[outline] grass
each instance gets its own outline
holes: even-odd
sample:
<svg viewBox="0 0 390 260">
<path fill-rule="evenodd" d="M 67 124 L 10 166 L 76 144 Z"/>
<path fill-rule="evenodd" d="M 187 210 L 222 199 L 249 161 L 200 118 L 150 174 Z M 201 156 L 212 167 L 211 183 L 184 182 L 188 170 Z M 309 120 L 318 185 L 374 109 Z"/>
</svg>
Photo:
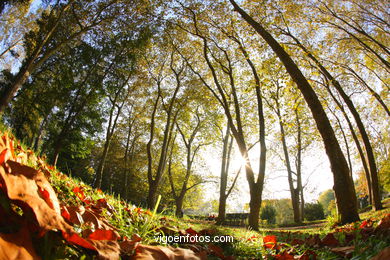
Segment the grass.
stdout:
<svg viewBox="0 0 390 260">
<path fill-rule="evenodd" d="M 49 174 L 49 180 L 55 191 L 61 204 L 66 206 L 89 207 L 91 201 L 96 202 L 100 200 L 107 202 L 107 207 L 102 208 L 101 217 L 117 230 L 122 239 L 126 238 L 133 239 L 141 239 L 141 243 L 148 244 L 156 244 L 155 236 L 164 234 L 164 227 L 170 229 L 178 235 L 177 231 L 191 228 L 197 231 L 203 230 L 212 235 L 228 235 L 234 237 L 234 243 L 214 243 L 214 245 L 222 249 L 224 256 L 238 256 L 238 259 L 276 259 L 275 255 L 290 252 L 298 256 L 314 250 L 319 259 L 340 259 L 340 256 L 331 251 L 330 247 L 317 245 L 309 246 L 295 242 L 300 241 L 306 241 L 310 238 L 317 236 L 322 239 L 331 232 L 340 242 L 340 246 L 354 246 L 354 251 L 350 257 L 355 260 L 362 259 L 369 259 L 390 244 L 390 238 L 383 235 L 377 234 L 364 237 L 359 228 L 362 222 L 351 224 L 336 228 L 322 221 L 306 222 L 301 226 L 293 229 L 291 227 L 263 228 L 259 231 L 255 231 L 244 228 L 219 226 L 207 221 L 196 220 L 186 217 L 182 219 L 167 215 L 157 213 L 157 207 L 151 211 L 132 205 L 124 201 L 118 196 L 106 194 L 85 184 L 80 180 L 66 176 L 50 166 L 46 166 Z M 83 259 L 92 259 L 91 252 L 64 242 L 58 233 L 48 232 L 45 236 L 35 241 L 34 245 L 44 259 L 65 259 L 70 258 Z M 390 198 L 383 202 L 388 207 L 380 211 L 367 211 L 360 214 L 362 220 L 370 219 L 376 224 L 381 219 L 390 213 Z M 281 248 L 268 248 L 264 245 L 263 238 L 274 234 Z M 74 227 L 81 235 L 88 226 L 82 224 Z M 28 165 L 38 168 L 43 166 L 33 161 L 29 161 Z M 210 250 L 210 244 L 202 243 L 196 246 Z M 353 234 L 353 239 L 348 242 L 348 234 Z M 219 259 L 215 256 L 209 255 L 209 259 Z M 172 246 L 190 246 L 174 244 Z"/>
</svg>

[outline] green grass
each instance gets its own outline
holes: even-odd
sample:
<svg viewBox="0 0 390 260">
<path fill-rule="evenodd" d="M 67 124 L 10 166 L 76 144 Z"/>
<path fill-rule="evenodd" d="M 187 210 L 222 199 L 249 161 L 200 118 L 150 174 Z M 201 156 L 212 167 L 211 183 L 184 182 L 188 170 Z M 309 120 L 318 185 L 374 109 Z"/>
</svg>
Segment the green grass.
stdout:
<svg viewBox="0 0 390 260">
<path fill-rule="evenodd" d="M 291 243 L 294 239 L 305 240 L 310 236 L 318 235 L 322 239 L 326 234 L 337 231 L 332 225 L 318 221 L 304 222 L 300 227 L 294 228 L 284 226 L 277 226 L 272 228 L 264 227 L 257 231 L 249 230 L 245 228 L 218 226 L 206 221 L 196 220 L 185 217 L 181 219 L 169 215 L 156 213 L 157 207 L 152 211 L 135 206 L 123 201 L 120 197 L 104 193 L 87 185 L 78 179 L 69 177 L 48 166 L 50 175 L 49 180 L 55 191 L 62 205 L 71 206 L 80 206 L 89 207 L 88 203 L 82 200 L 75 188 L 81 189 L 86 200 L 95 202 L 102 198 L 112 207 L 110 211 L 104 208 L 101 214 L 107 221 L 117 229 L 122 238 L 126 237 L 130 239 L 136 234 L 142 239 L 140 243 L 149 244 L 156 244 L 155 236 L 163 233 L 160 228 L 166 225 L 174 230 L 184 230 L 191 228 L 196 231 L 207 230 L 214 235 L 229 235 L 234 237 L 234 243 L 221 243 L 215 244 L 223 249 L 224 255 L 239 256 L 238 259 L 246 259 L 250 258 L 259 259 L 275 259 L 271 256 L 276 254 L 276 250 L 264 248 L 263 237 L 270 235 L 277 236 L 278 243 L 283 243 L 284 245 L 281 251 L 293 251 L 295 255 L 303 254 L 306 250 L 314 250 L 320 259 L 341 259 L 327 247 L 311 247 L 304 245 L 292 245 Z M 340 227 L 351 231 L 354 236 L 353 240 L 346 244 L 346 234 L 342 232 L 335 233 L 336 237 L 344 247 L 354 245 L 355 249 L 352 256 L 354 260 L 371 258 L 384 248 L 390 245 L 389 237 L 378 235 L 374 235 L 364 238 L 359 233 L 358 228 L 362 222 L 357 223 Z M 93 255 L 81 248 L 65 243 L 59 234 L 54 232 L 48 232 L 45 236 L 35 242 L 36 250 L 47 259 L 71 258 L 82 259 L 92 259 Z M 362 220 L 370 219 L 376 223 L 390 212 L 390 199 L 386 199 L 383 204 L 388 207 L 380 211 L 365 211 L 359 215 Z M 86 227 L 82 225 L 73 227 L 81 233 Z M 38 164 L 32 160 L 26 164 L 37 168 Z M 206 249 L 209 245 L 204 243 L 199 245 Z M 332 223 L 336 219 L 329 219 L 327 223 Z M 187 246 L 174 244 L 173 246 Z M 210 259 L 218 259 L 214 257 L 210 256 Z"/>
</svg>

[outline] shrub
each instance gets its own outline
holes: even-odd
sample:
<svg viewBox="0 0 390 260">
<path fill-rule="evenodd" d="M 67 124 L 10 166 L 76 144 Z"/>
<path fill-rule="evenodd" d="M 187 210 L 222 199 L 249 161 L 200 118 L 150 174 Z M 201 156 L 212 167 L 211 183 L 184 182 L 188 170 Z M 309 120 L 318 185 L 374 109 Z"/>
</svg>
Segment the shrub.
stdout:
<svg viewBox="0 0 390 260">
<path fill-rule="evenodd" d="M 262 207 L 260 214 L 260 218 L 263 220 L 267 220 L 268 224 L 275 224 L 276 222 L 276 211 L 274 207 L 270 205 L 265 205 L 267 206 Z"/>
<path fill-rule="evenodd" d="M 316 203 L 309 203 L 305 204 L 304 211 L 304 215 L 307 220 L 310 221 L 323 219 L 325 218 L 323 206 L 318 202 Z"/>
</svg>

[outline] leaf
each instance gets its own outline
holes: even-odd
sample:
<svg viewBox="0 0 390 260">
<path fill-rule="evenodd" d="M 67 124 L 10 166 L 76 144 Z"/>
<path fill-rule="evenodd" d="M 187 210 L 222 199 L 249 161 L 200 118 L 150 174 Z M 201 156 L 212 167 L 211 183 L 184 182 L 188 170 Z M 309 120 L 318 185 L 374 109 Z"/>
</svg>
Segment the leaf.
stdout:
<svg viewBox="0 0 390 260">
<path fill-rule="evenodd" d="M 281 254 L 275 255 L 275 259 L 278 260 L 294 260 L 294 256 L 286 252 L 284 252 Z"/>
<path fill-rule="evenodd" d="M 390 228 L 390 214 L 387 214 L 385 217 L 380 220 L 376 228 L 375 227 L 375 232 L 381 232 L 388 231 Z"/>
<path fill-rule="evenodd" d="M 116 240 L 120 239 L 120 237 L 118 233 L 112 230 L 106 230 L 98 229 L 96 230 L 88 236 L 89 239 L 98 240 Z"/>
<path fill-rule="evenodd" d="M 309 246 L 319 246 L 321 244 L 321 240 L 318 234 L 313 235 L 315 236 L 310 235 L 305 241 L 305 245 L 306 244 Z"/>
<path fill-rule="evenodd" d="M 93 250 L 97 250 L 92 244 L 83 238 L 78 235 L 79 234 L 74 233 L 70 233 L 62 232 L 63 237 L 69 242 L 73 244 L 81 246 L 85 248 Z"/>
<path fill-rule="evenodd" d="M 20 202 L 24 208 L 28 207 L 34 214 L 38 223 L 40 228 L 47 230 L 52 230 L 56 229 L 68 232 L 72 231 L 72 229 L 63 219 L 60 214 L 60 207 L 54 191 L 49 184 L 43 174 L 30 167 L 18 164 L 19 163 L 8 160 L 7 173 L 5 168 L 0 166 L 0 177 L 4 182 L 6 189 L 6 194 L 9 199 Z M 50 197 L 55 209 L 51 208 L 38 192 L 39 187 L 45 187 L 45 190 L 50 190 L 54 195 Z M 58 211 L 54 210 L 58 207 Z"/>
<path fill-rule="evenodd" d="M 317 259 L 317 255 L 314 251 L 310 250 L 306 250 L 303 254 L 297 257 L 298 260 L 304 260 Z M 313 257 L 310 257 L 311 256 Z"/>
<path fill-rule="evenodd" d="M 4 149 L 0 154 L 0 165 L 7 161 L 8 159 L 7 157 L 8 149 Z"/>
<path fill-rule="evenodd" d="M 321 241 L 321 243 L 322 245 L 332 247 L 337 246 L 339 245 L 339 241 L 334 237 L 333 233 L 328 233 Z"/>
<path fill-rule="evenodd" d="M 268 236 L 263 237 L 264 248 L 267 248 L 274 249 L 276 245 L 277 241 L 276 236 L 274 235 L 266 235 Z"/>
<path fill-rule="evenodd" d="M 345 257 L 350 258 L 348 257 L 352 256 L 353 252 L 354 252 L 355 248 L 354 246 L 348 246 L 346 247 L 342 247 L 332 248 L 331 251 L 343 257 Z"/>
<path fill-rule="evenodd" d="M 32 242 L 29 231 L 27 225 L 23 225 L 17 233 L 13 233 L 9 234 L 0 233 L 0 259 L 14 260 L 21 259 L 25 260 L 36 259 L 41 259 L 36 253 L 33 247 Z"/>
<path fill-rule="evenodd" d="M 70 221 L 71 216 L 70 215 L 69 211 L 68 210 L 64 205 L 62 208 L 61 206 L 61 214 L 65 220 Z"/>
<path fill-rule="evenodd" d="M 186 232 L 187 233 L 191 235 L 192 236 L 199 235 L 198 232 L 197 232 L 190 227 L 191 228 L 189 228 L 185 230 Z"/>
<path fill-rule="evenodd" d="M 142 239 L 141 238 L 138 234 L 133 234 L 131 240 L 124 238 L 124 241 L 120 242 L 119 245 L 122 253 L 126 254 L 127 255 L 131 254 L 135 248 L 139 243 Z"/>
<path fill-rule="evenodd" d="M 387 247 L 384 249 L 375 256 L 376 257 L 371 258 L 371 260 L 381 260 L 390 259 L 390 247 Z"/>
</svg>

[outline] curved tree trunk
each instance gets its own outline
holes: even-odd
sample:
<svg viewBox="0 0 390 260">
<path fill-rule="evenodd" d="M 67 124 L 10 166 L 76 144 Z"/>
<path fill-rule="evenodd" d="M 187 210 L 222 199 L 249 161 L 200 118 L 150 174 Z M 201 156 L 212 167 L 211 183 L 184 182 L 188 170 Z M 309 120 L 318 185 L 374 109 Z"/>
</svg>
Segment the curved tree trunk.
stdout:
<svg viewBox="0 0 390 260">
<path fill-rule="evenodd" d="M 251 17 L 242 9 L 237 4 L 234 0 L 229 0 L 234 8 L 249 25 L 253 27 L 256 31 L 268 44 L 279 58 L 303 95 L 311 111 L 323 140 L 330 163 L 333 174 L 334 184 L 334 188 L 337 200 L 337 204 L 340 214 L 342 223 L 349 223 L 359 220 L 355 190 L 352 182 L 349 176 L 349 171 L 347 162 L 343 154 L 328 118 L 316 94 L 310 84 L 290 56 L 265 28 Z"/>
</svg>

